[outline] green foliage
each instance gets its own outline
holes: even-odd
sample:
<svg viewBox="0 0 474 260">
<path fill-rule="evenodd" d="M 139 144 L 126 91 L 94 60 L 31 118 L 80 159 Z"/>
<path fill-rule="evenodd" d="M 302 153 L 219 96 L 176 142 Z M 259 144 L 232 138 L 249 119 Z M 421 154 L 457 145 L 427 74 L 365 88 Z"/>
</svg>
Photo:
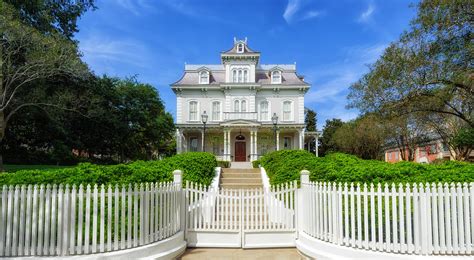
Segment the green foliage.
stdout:
<svg viewBox="0 0 474 260">
<path fill-rule="evenodd" d="M 271 153 L 260 159 L 262 165 L 265 169 L 270 179 L 271 184 L 277 184 L 299 179 L 299 174 L 301 170 L 305 169 L 310 171 L 310 180 L 315 181 L 346 182 L 418 182 L 470 182 L 474 181 L 474 164 L 461 162 L 449 161 L 439 164 L 433 165 L 421 164 L 410 162 L 401 162 L 393 164 L 375 160 L 363 160 L 355 156 L 339 153 L 334 153 L 321 157 L 317 157 L 305 151 L 286 150 Z"/>
<path fill-rule="evenodd" d="M 261 163 L 261 161 L 259 160 L 254 160 L 256 161 L 252 161 L 252 164 L 253 168 L 258 168 Z"/>
<path fill-rule="evenodd" d="M 333 152 L 336 151 L 340 151 L 340 149 L 334 141 L 333 136 L 338 129 L 343 126 L 344 123 L 343 123 L 341 119 L 338 119 L 334 118 L 330 120 L 326 120 L 326 123 L 323 129 L 321 139 L 321 148 L 320 153 L 323 155 L 327 153 Z"/>
<path fill-rule="evenodd" d="M 228 161 L 217 161 L 217 163 L 218 167 L 227 168 L 229 168 L 230 164 L 230 162 Z"/>
<path fill-rule="evenodd" d="M 215 173 L 214 169 L 217 165 L 217 162 L 212 154 L 199 152 L 193 153 L 186 153 L 178 155 L 158 161 L 138 161 L 128 164 L 121 164 L 108 166 L 98 165 L 87 163 L 82 163 L 75 167 L 59 169 L 41 170 L 20 170 L 13 173 L 4 173 L 0 174 L 0 185 L 33 184 L 114 184 L 132 183 L 172 181 L 173 177 L 172 172 L 177 169 L 183 170 L 184 180 L 210 185 Z"/>
</svg>

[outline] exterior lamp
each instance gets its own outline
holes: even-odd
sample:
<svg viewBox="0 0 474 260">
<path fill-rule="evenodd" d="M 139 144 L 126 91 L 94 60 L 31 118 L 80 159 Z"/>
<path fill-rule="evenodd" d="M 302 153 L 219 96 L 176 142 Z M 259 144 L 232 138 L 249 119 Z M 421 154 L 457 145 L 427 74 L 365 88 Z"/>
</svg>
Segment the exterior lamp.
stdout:
<svg viewBox="0 0 474 260">
<path fill-rule="evenodd" d="M 203 152 L 205 152 L 205 137 L 206 125 L 208 118 L 208 114 L 207 116 L 206 112 L 205 110 L 201 116 L 202 121 L 203 125 Z"/>
<path fill-rule="evenodd" d="M 277 129 L 278 117 L 276 113 L 274 113 L 271 119 L 274 127 L 273 126 L 274 134 L 274 138 L 275 150 L 277 150 L 277 137 L 276 133 Z"/>
</svg>

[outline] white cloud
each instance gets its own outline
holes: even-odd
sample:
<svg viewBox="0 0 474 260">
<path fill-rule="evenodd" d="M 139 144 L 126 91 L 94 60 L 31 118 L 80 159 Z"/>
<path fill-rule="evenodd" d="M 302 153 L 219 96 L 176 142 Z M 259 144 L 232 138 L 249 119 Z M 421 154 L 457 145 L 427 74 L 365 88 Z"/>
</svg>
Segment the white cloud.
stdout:
<svg viewBox="0 0 474 260">
<path fill-rule="evenodd" d="M 365 11 L 361 13 L 358 19 L 359 22 L 363 23 L 368 22 L 374 13 L 375 9 L 375 5 L 374 5 L 371 3 L 370 3 Z"/>
<path fill-rule="evenodd" d="M 284 11 L 283 16 L 283 17 L 288 24 L 292 23 L 292 22 L 305 20 L 315 18 L 320 16 L 325 12 L 321 11 L 315 10 L 310 10 L 306 12 L 301 11 L 308 8 L 307 7 L 309 1 L 305 0 L 288 0 L 288 3 Z"/>
<path fill-rule="evenodd" d="M 342 60 L 329 64 L 322 68 L 314 68 L 305 72 L 306 80 L 312 84 L 312 88 L 305 96 L 305 103 L 310 107 L 316 110 L 321 123 L 327 119 L 334 118 L 339 118 L 345 121 L 353 119 L 357 116 L 358 112 L 355 110 L 347 110 L 345 107 L 347 103 L 346 95 L 347 96 L 350 85 L 358 80 L 363 74 L 367 72 L 367 65 L 376 61 L 387 46 L 387 44 L 378 44 L 370 46 L 354 46 L 342 49 Z"/>
<path fill-rule="evenodd" d="M 113 0 L 111 2 L 116 4 L 122 8 L 127 10 L 137 16 L 141 14 L 145 11 L 149 11 L 153 9 L 151 5 L 147 2 L 150 0 Z"/>
</svg>

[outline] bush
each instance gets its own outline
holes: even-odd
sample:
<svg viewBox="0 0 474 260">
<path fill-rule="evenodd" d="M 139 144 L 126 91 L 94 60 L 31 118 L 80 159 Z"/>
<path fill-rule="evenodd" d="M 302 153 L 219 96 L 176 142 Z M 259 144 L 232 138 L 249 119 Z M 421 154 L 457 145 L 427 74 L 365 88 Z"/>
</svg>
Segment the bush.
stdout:
<svg viewBox="0 0 474 260">
<path fill-rule="evenodd" d="M 217 161 L 217 163 L 218 167 L 227 168 L 229 168 L 230 164 L 230 162 L 228 161 Z"/>
<path fill-rule="evenodd" d="M 299 179 L 299 172 L 304 169 L 310 170 L 310 180 L 315 181 L 346 182 L 427 182 L 470 182 L 474 181 L 474 164 L 461 162 L 449 161 L 443 163 L 430 165 L 411 162 L 401 162 L 392 164 L 381 161 L 371 160 L 363 160 L 355 156 L 339 153 L 330 154 L 324 157 L 316 157 L 310 153 L 300 150 L 286 150 L 271 153 L 265 156 L 260 159 L 262 165 L 266 170 L 272 184 L 277 184 Z"/>
<path fill-rule="evenodd" d="M 42 170 L 22 170 L 12 173 L 6 173 L 0 174 L 0 185 L 33 184 L 116 184 L 131 183 L 173 181 L 173 171 L 179 169 L 183 171 L 183 179 L 199 183 L 209 186 L 215 174 L 214 168 L 217 166 L 217 162 L 213 154 L 197 152 L 195 153 L 187 153 L 181 154 L 158 161 L 137 161 L 132 163 L 107 166 L 87 163 L 83 163 L 75 167 L 44 171 Z"/>
<path fill-rule="evenodd" d="M 252 164 L 253 168 L 259 168 L 260 162 L 261 164 L 260 160 L 254 160 L 256 161 L 252 161 Z"/>
</svg>

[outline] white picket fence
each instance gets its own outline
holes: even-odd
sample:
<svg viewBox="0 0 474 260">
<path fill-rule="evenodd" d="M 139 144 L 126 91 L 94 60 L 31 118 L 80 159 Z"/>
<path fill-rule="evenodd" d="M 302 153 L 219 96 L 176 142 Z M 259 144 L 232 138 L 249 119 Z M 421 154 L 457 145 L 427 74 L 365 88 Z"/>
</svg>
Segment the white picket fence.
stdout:
<svg viewBox="0 0 474 260">
<path fill-rule="evenodd" d="M 469 255 L 473 254 L 474 228 L 473 218 L 474 212 L 474 183 L 440 184 L 390 184 L 379 185 L 367 184 L 311 182 L 302 176 L 302 194 L 304 202 L 303 215 L 302 231 L 314 238 L 343 246 L 386 252 L 422 255 Z"/>
<path fill-rule="evenodd" d="M 177 233 L 180 229 L 181 183 L 166 182 L 168 183 L 145 183 L 122 186 L 97 186 L 41 185 L 3 186 L 0 201 L 0 256 L 53 256 L 76 255 L 114 251 L 136 247 L 165 239 Z"/>
</svg>

